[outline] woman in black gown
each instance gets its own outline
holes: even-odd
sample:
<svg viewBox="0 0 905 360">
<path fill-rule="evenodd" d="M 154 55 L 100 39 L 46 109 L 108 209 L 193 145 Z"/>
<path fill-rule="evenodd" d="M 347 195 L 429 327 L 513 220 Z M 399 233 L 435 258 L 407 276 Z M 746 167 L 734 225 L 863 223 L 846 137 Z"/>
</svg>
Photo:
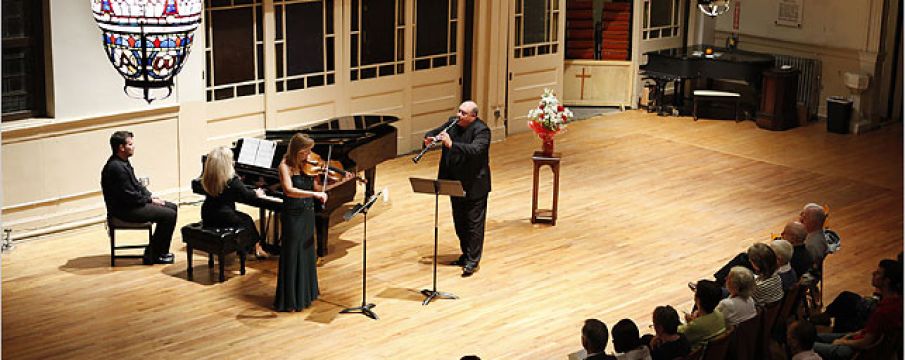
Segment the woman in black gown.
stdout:
<svg viewBox="0 0 905 360">
<path fill-rule="evenodd" d="M 206 227 L 220 228 L 231 227 L 247 228 L 247 234 L 253 238 L 256 244 L 255 255 L 260 258 L 267 255 L 261 248 L 260 237 L 253 219 L 247 214 L 236 210 L 235 202 L 239 200 L 247 201 L 265 195 L 262 189 L 249 190 L 235 173 L 233 165 L 233 153 L 229 148 L 219 147 L 212 150 L 207 156 L 202 177 L 202 184 L 206 197 L 201 209 L 202 224 Z"/>
<path fill-rule="evenodd" d="M 280 179 L 283 190 L 286 197 L 281 214 L 282 232 L 278 279 L 274 307 L 278 311 L 300 311 L 310 305 L 319 295 L 317 279 L 316 257 L 314 245 L 314 201 L 327 202 L 326 192 L 316 191 L 314 178 L 301 172 L 314 143 L 308 136 L 299 133 L 292 137 L 285 155 L 279 166 Z"/>
</svg>

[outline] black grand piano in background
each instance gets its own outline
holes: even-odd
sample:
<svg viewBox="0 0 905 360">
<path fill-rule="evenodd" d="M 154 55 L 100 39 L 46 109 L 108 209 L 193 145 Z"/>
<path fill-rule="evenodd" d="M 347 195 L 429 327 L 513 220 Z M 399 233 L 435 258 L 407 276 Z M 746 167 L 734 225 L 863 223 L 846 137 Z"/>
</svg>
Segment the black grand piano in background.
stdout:
<svg viewBox="0 0 905 360">
<path fill-rule="evenodd" d="M 382 115 L 356 115 L 335 118 L 315 123 L 298 129 L 265 131 L 265 139 L 278 142 L 272 165 L 268 168 L 235 163 L 236 172 L 248 187 L 263 187 L 269 196 L 282 200 L 284 196 L 279 183 L 278 166 L 287 149 L 289 140 L 297 132 L 305 133 L 315 141 L 314 151 L 326 160 L 329 151 L 332 146 L 331 160 L 340 161 L 346 171 L 363 172 L 367 181 L 365 195 L 365 199 L 374 194 L 376 171 L 376 165 L 397 155 L 397 130 L 391 123 L 398 121 L 398 117 Z M 328 202 L 317 211 L 315 221 L 318 257 L 326 256 L 330 215 L 344 204 L 353 201 L 356 193 L 356 180 L 352 179 L 328 185 Z M 270 219 L 278 219 L 277 214 L 282 210 L 282 202 L 271 199 L 256 199 L 245 204 L 260 208 L 260 224 L 262 236 L 267 236 Z M 233 148 L 234 159 L 237 159 L 243 143 L 240 138 Z M 273 234 L 279 234 L 279 227 L 274 225 Z M 204 194 L 200 189 L 193 185 L 194 192 Z"/>
<path fill-rule="evenodd" d="M 684 50 L 680 48 L 666 49 L 644 53 L 648 59 L 647 64 L 640 67 L 643 76 L 653 79 L 661 90 L 658 105 L 662 106 L 662 90 L 666 83 L 675 81 L 677 89 L 682 89 L 681 93 L 674 97 L 674 106 L 685 113 L 687 109 L 683 109 L 684 88 L 684 82 L 690 79 L 727 79 L 745 81 L 755 98 L 754 107 L 758 104 L 756 100 L 760 95 L 762 73 L 774 65 L 774 57 L 769 54 L 751 52 L 735 49 L 720 48 L 708 45 L 693 45 Z M 708 56 L 704 53 L 707 48 L 712 48 L 715 56 Z"/>
</svg>

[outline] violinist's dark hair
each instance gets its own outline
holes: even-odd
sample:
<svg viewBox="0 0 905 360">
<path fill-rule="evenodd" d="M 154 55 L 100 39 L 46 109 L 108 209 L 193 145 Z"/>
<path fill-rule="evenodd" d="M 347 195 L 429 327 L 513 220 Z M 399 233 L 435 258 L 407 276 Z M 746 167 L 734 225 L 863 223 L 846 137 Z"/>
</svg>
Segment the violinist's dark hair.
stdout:
<svg viewBox="0 0 905 360">
<path fill-rule="evenodd" d="M 296 133 L 291 139 L 287 150 L 284 156 L 284 160 L 289 167 L 294 168 L 300 168 L 304 164 L 299 164 L 297 156 L 298 152 L 304 149 L 311 149 L 314 145 L 314 141 L 306 135 L 302 133 Z"/>
</svg>

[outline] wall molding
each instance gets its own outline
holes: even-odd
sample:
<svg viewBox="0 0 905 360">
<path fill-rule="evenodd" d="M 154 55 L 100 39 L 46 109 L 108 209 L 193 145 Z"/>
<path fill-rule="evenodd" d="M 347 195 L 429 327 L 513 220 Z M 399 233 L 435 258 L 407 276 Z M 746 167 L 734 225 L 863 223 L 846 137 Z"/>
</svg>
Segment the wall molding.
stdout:
<svg viewBox="0 0 905 360">
<path fill-rule="evenodd" d="M 790 41 L 779 39 L 763 37 L 742 32 L 740 35 L 740 46 L 742 49 L 751 47 L 775 49 L 777 53 L 788 55 L 805 56 L 813 56 L 811 57 L 825 56 L 858 62 L 863 57 L 859 54 L 865 52 L 861 49 L 837 48 L 827 46 Z M 731 32 L 715 30 L 715 39 L 717 43 L 722 43 L 728 36 Z"/>
<path fill-rule="evenodd" d="M 179 105 L 144 110 L 81 118 L 59 119 L 46 118 L 23 120 L 9 123 L 5 123 L 0 126 L 0 132 L 2 132 L 3 144 L 10 144 L 81 133 L 86 131 L 121 127 L 138 124 L 178 118 Z"/>
</svg>

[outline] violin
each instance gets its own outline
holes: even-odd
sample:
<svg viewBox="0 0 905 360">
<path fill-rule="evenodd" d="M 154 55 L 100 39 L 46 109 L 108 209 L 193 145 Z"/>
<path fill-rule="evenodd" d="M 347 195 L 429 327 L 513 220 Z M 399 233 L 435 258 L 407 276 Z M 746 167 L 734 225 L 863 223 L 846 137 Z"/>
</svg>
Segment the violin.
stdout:
<svg viewBox="0 0 905 360">
<path fill-rule="evenodd" d="M 339 181 L 346 177 L 352 175 L 358 182 L 366 183 L 366 180 L 358 175 L 350 172 L 343 169 L 341 162 L 336 160 L 332 160 L 328 163 L 319 155 L 313 152 L 310 152 L 302 167 L 302 173 L 311 177 L 321 177 L 326 174 L 327 179 L 334 181 L 334 182 Z"/>
</svg>

